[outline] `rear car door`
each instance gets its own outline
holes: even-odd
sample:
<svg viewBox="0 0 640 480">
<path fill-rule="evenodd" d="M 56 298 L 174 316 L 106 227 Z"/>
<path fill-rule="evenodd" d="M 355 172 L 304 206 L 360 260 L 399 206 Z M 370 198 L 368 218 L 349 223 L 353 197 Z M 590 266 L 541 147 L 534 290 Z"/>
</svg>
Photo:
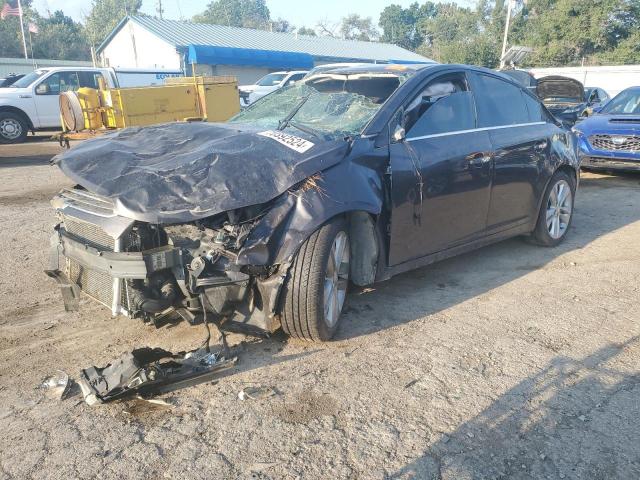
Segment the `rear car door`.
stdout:
<svg viewBox="0 0 640 480">
<path fill-rule="evenodd" d="M 494 152 L 494 166 L 490 200 L 487 219 L 487 233 L 496 233 L 531 221 L 533 215 L 537 214 L 538 187 L 545 161 L 550 150 L 550 131 L 541 117 L 540 110 L 530 114 L 529 109 L 542 108 L 539 102 L 521 88 L 510 82 L 489 74 L 473 72 L 471 81 L 476 101 L 479 127 L 486 129 L 490 136 Z"/>
<path fill-rule="evenodd" d="M 392 199 L 389 256 L 391 266 L 473 240 L 482 234 L 485 228 L 490 195 L 492 161 L 491 142 L 487 132 L 477 130 L 474 99 L 464 72 L 444 74 L 428 82 L 408 102 L 392 123 L 392 129 L 404 129 L 407 138 L 392 140 L 390 147 L 391 193 Z"/>
<path fill-rule="evenodd" d="M 35 102 L 40 120 L 40 126 L 44 128 L 61 126 L 59 104 L 59 94 L 65 91 L 76 90 L 79 88 L 78 72 L 74 71 L 59 71 L 53 73 L 38 83 L 35 87 Z"/>
</svg>

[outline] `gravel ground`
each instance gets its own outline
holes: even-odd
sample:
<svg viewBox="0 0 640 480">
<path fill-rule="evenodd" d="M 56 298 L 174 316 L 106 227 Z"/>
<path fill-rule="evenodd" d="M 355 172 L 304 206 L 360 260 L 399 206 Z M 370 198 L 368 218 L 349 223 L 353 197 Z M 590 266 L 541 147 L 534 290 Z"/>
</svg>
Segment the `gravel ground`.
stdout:
<svg viewBox="0 0 640 480">
<path fill-rule="evenodd" d="M 179 324 L 159 329 L 128 318 L 111 318 L 108 310 L 83 300 L 80 313 L 65 313 L 54 282 L 41 273 L 46 264 L 48 238 L 55 219 L 47 200 L 68 181 L 47 161 L 59 148 L 41 136 L 17 147 L 0 146 L 0 250 L 4 259 L 0 272 L 0 479 L 19 478 L 215 478 L 292 479 L 296 478 L 421 479 L 640 479 L 640 175 L 613 176 L 585 173 L 577 199 L 573 228 L 565 244 L 555 249 L 538 248 L 515 239 L 400 276 L 369 289 L 352 292 L 336 342 L 308 345 L 279 335 L 264 341 L 233 334 L 230 343 L 246 342 L 238 366 L 218 380 L 164 395 L 172 407 L 147 411 L 144 404 L 129 402 L 89 408 L 77 396 L 59 402 L 37 386 L 59 368 L 76 377 L 80 368 L 103 365 L 124 352 L 146 344 L 175 351 L 194 348 L 203 338 L 203 328 Z M 257 386 L 267 388 L 271 395 L 242 401 L 237 398 L 240 389 Z"/>
</svg>

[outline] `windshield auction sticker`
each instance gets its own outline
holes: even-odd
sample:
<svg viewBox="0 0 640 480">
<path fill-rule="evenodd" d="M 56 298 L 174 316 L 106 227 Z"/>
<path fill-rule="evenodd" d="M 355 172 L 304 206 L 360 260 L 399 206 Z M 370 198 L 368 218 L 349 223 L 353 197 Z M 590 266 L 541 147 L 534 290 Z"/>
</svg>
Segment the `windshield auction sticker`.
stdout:
<svg viewBox="0 0 640 480">
<path fill-rule="evenodd" d="M 299 137 L 292 135 L 279 131 L 268 130 L 270 131 L 259 132 L 258 135 L 270 138 L 286 146 L 291 149 L 301 153 L 305 152 L 315 145 L 314 143 Z"/>
</svg>

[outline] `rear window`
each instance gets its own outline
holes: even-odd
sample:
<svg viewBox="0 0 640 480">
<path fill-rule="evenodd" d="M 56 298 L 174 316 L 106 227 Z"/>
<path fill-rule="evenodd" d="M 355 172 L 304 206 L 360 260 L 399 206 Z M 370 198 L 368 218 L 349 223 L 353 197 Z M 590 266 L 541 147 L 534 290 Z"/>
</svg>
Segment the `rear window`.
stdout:
<svg viewBox="0 0 640 480">
<path fill-rule="evenodd" d="M 479 127 L 505 126 L 518 124 L 529 123 L 529 115 L 523 93 L 519 87 L 497 78 L 475 73 L 472 77 L 472 84 L 477 107 L 478 123 Z"/>
</svg>

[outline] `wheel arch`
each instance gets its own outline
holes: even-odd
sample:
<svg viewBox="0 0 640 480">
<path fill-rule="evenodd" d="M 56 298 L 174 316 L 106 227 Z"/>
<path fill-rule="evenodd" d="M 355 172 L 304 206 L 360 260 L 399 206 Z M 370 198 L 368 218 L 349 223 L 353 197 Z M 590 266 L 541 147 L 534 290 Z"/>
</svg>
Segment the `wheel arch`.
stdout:
<svg viewBox="0 0 640 480">
<path fill-rule="evenodd" d="M 28 114 L 21 109 L 13 106 L 0 106 L 0 113 L 7 112 L 16 114 L 22 116 L 25 120 L 27 124 L 29 130 L 34 130 L 34 126 L 31 119 Z"/>
</svg>

